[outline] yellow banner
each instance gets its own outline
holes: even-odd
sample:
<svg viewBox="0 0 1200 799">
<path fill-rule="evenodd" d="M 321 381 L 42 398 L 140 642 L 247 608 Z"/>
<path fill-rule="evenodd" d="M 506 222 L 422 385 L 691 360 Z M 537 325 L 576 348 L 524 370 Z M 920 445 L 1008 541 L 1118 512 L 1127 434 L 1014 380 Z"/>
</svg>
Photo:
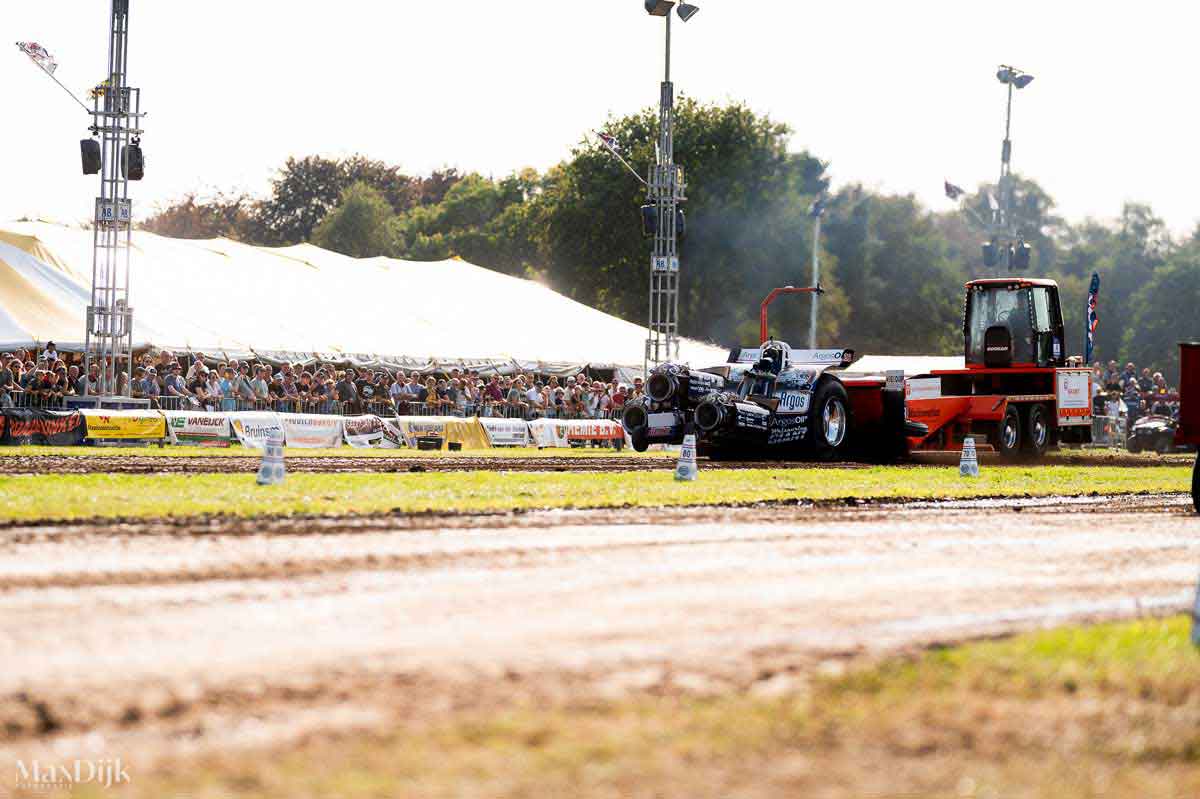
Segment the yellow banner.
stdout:
<svg viewBox="0 0 1200 799">
<path fill-rule="evenodd" d="M 400 428 L 410 447 L 416 447 L 416 439 L 424 437 L 441 439 L 440 444 L 441 449 L 445 450 L 451 442 L 460 444 L 463 450 L 492 449 L 491 442 L 483 426 L 477 418 L 431 417 L 400 417 L 393 422 Z"/>
<path fill-rule="evenodd" d="M 98 413 L 85 413 L 86 423 L 86 437 L 90 439 L 161 439 L 166 437 L 165 417 L 156 413 L 120 415 L 106 415 Z"/>
</svg>

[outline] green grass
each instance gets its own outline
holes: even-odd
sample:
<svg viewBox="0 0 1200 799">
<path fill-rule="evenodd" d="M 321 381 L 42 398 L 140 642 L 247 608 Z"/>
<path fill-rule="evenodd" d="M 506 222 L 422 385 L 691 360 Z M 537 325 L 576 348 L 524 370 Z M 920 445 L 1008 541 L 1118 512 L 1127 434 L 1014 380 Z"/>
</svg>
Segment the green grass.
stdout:
<svg viewBox="0 0 1200 799">
<path fill-rule="evenodd" d="M 507 797 L 845 797 L 1028 797 L 1035 799 L 1190 797 L 1200 795 L 1200 659 L 1188 640 L 1188 620 L 1175 618 L 1062 629 L 932 651 L 833 673 L 768 675 L 784 690 L 734 689 L 703 697 L 672 691 L 605 701 L 510 702 L 491 712 L 443 710 L 422 720 L 399 716 L 392 730 L 377 736 L 316 737 L 283 752 L 234 752 L 173 761 L 134 779 L 129 796 L 243 797 L 247 799 L 338 797 L 345 799 L 410 796 L 475 799 Z"/>
<path fill-rule="evenodd" d="M 698 482 L 676 483 L 669 462 L 661 470 L 650 472 L 600 473 L 439 472 L 390 474 L 291 474 L 281 486 L 257 487 L 254 474 L 73 475 L 55 474 L 0 476 L 0 519 L 58 519 L 125 516 L 183 516 L 218 513 L 237 516 L 442 511 L 491 511 L 520 509 L 682 506 L 793 500 L 833 500 L 843 498 L 953 498 L 1134 493 L 1139 492 L 1184 492 L 1191 485 L 1188 466 L 1154 468 L 1069 466 L 985 467 L 979 480 L 960 478 L 956 467 L 879 467 L 856 469 L 785 468 L 744 470 L 702 470 Z"/>
</svg>

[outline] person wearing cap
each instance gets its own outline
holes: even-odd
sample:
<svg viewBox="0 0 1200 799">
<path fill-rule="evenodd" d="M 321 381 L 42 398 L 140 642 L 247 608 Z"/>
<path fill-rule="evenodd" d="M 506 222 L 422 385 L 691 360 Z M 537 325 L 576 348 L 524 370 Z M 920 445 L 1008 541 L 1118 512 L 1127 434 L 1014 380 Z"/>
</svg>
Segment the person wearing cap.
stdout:
<svg viewBox="0 0 1200 799">
<path fill-rule="evenodd" d="M 50 361 L 51 366 L 59 357 L 55 343 L 52 341 L 48 341 L 45 349 L 41 355 L 40 360 Z"/>
<path fill-rule="evenodd" d="M 168 397 L 186 397 L 190 395 L 182 376 L 182 366 L 177 362 L 170 365 L 168 374 L 163 377 L 164 383 L 164 394 Z M 155 367 L 151 367 L 149 373 L 157 378 Z"/>
</svg>

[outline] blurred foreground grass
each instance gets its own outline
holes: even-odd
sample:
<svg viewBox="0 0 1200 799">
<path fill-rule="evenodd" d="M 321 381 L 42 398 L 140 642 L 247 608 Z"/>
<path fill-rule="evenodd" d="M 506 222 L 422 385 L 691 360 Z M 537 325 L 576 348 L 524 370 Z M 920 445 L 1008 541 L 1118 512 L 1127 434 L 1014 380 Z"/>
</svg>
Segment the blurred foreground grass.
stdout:
<svg viewBox="0 0 1200 799">
<path fill-rule="evenodd" d="M 607 701 L 566 701 L 550 705 L 511 703 L 489 713 L 447 710 L 429 719 L 398 718 L 392 731 L 376 735 L 317 737 L 284 751 L 222 753 L 161 763 L 152 774 L 138 775 L 123 796 L 272 799 L 399 797 L 493 799 L 500 797 L 817 797 L 1088 798 L 1133 799 L 1200 796 L 1200 659 L 1188 640 L 1188 620 L 1175 618 L 1060 629 L 936 650 L 861 666 L 828 663 L 807 673 L 764 674 L 755 687 L 696 694 L 670 690 Z"/>
</svg>

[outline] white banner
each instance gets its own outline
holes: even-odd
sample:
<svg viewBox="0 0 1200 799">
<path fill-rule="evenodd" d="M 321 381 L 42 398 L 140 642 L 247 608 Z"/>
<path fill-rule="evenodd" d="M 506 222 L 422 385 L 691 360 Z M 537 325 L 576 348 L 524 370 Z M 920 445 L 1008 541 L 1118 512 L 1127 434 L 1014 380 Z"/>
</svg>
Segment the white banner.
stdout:
<svg viewBox="0 0 1200 799">
<path fill-rule="evenodd" d="M 228 415 L 223 413 L 172 411 L 161 411 L 167 421 L 167 431 L 171 443 L 178 445 L 210 446 L 227 447 L 231 445 L 232 431 Z"/>
<path fill-rule="evenodd" d="M 573 420 L 537 419 L 528 423 L 534 443 L 538 448 L 557 447 L 562 448 L 571 446 L 573 442 L 581 442 L 601 440 L 625 440 L 626 436 L 621 425 L 613 420 Z"/>
<path fill-rule="evenodd" d="M 346 443 L 354 448 L 398 448 L 406 446 L 403 434 L 396 426 L 377 416 L 368 415 L 343 418 L 343 432 Z"/>
<path fill-rule="evenodd" d="M 228 416 L 234 433 L 243 446 L 258 449 L 264 448 L 267 439 L 273 431 L 282 437 L 284 433 L 284 429 L 278 414 L 268 411 L 246 411 L 242 412 L 229 412 Z"/>
<path fill-rule="evenodd" d="M 527 447 L 530 443 L 530 433 L 528 423 L 521 419 L 510 419 L 495 417 L 480 417 L 480 422 L 486 431 L 492 446 L 506 446 Z"/>
<path fill-rule="evenodd" d="M 300 448 L 335 448 L 341 445 L 343 434 L 343 420 L 342 416 L 309 414 L 292 414 L 280 414 L 286 446 Z"/>
</svg>

